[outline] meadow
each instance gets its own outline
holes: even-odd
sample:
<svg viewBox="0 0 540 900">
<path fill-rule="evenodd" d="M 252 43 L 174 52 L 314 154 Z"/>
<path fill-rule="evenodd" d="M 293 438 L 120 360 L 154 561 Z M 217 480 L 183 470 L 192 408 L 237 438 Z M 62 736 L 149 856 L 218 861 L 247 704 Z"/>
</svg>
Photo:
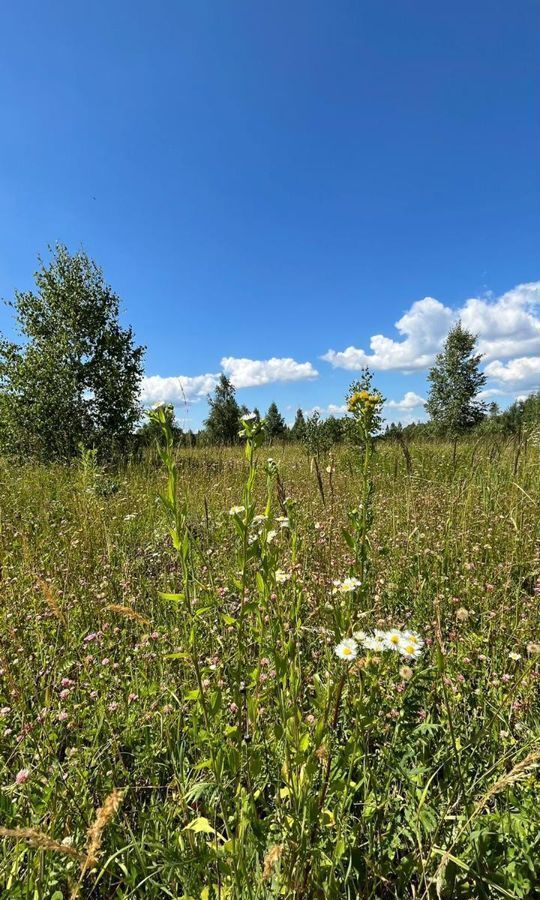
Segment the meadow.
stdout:
<svg viewBox="0 0 540 900">
<path fill-rule="evenodd" d="M 399 443 L 339 447 L 318 459 L 318 471 L 301 446 L 266 446 L 254 425 L 247 424 L 242 447 L 164 450 L 118 470 L 100 468 L 90 453 L 73 466 L 0 465 L 0 896 L 8 898 L 217 898 L 540 898 L 540 450 L 537 444 L 498 439 L 411 444 L 407 461 Z"/>
</svg>

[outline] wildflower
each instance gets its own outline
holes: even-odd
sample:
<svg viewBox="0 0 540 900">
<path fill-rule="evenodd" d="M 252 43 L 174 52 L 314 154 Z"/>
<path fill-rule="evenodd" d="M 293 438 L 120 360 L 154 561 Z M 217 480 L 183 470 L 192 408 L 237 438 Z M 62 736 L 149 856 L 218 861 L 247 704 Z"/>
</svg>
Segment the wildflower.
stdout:
<svg viewBox="0 0 540 900">
<path fill-rule="evenodd" d="M 355 590 L 361 586 L 361 581 L 355 577 L 347 577 L 343 581 L 335 580 L 333 581 L 334 587 L 334 593 L 347 593 L 351 592 Z"/>
<path fill-rule="evenodd" d="M 408 666 L 402 666 L 399 670 L 399 674 L 404 681 L 410 681 L 413 676 L 413 670 Z"/>
<path fill-rule="evenodd" d="M 283 584 L 290 580 L 291 576 L 290 573 L 285 572 L 281 570 L 276 570 L 275 575 L 275 579 L 278 584 Z"/>
<path fill-rule="evenodd" d="M 388 649 L 399 651 L 404 641 L 403 633 L 397 629 L 390 629 L 389 631 L 380 633 L 377 636 L 382 638 L 384 645 Z"/>
<path fill-rule="evenodd" d="M 406 641 L 415 645 L 419 648 L 422 648 L 424 645 L 424 641 L 419 635 L 414 632 L 404 631 L 403 633 L 403 637 Z"/>
<path fill-rule="evenodd" d="M 266 540 L 269 545 L 275 538 L 277 534 L 277 530 L 271 530 L 267 533 Z"/>
<path fill-rule="evenodd" d="M 456 612 L 456 619 L 461 622 L 466 622 L 469 618 L 469 612 L 465 607 L 460 607 Z"/>
<path fill-rule="evenodd" d="M 540 654 L 540 643 L 534 642 L 532 641 L 527 644 L 527 651 L 529 655 L 536 655 Z"/>
<path fill-rule="evenodd" d="M 398 652 L 403 656 L 409 658 L 414 659 L 419 657 L 421 652 L 421 648 L 414 644 L 408 641 L 402 641 L 398 647 Z"/>
<path fill-rule="evenodd" d="M 252 412 L 253 413 L 248 413 L 241 416 L 241 421 L 246 422 L 251 422 L 256 420 L 257 418 L 256 414 Z"/>
<path fill-rule="evenodd" d="M 520 653 L 519 653 L 512 651 L 508 654 L 509 659 L 513 660 L 514 661 L 518 661 L 522 658 Z"/>
<path fill-rule="evenodd" d="M 280 528 L 284 529 L 285 528 L 289 528 L 289 518 L 285 516 L 280 516 L 276 518 L 276 522 L 278 522 L 280 526 Z"/>
<path fill-rule="evenodd" d="M 241 505 L 235 505 L 237 506 L 232 506 L 229 510 L 229 515 L 232 516 L 237 516 L 241 515 L 246 512 L 245 511 L 245 507 Z"/>
<path fill-rule="evenodd" d="M 356 658 L 358 651 L 358 644 L 353 638 L 346 638 L 337 645 L 334 650 L 335 654 L 341 659 L 347 661 L 351 661 Z"/>
<path fill-rule="evenodd" d="M 353 633 L 353 638 L 365 649 L 372 650 L 378 652 L 380 652 L 386 649 L 383 641 L 380 636 L 370 635 L 363 631 L 360 630 Z"/>
<path fill-rule="evenodd" d="M 22 768 L 17 774 L 15 780 L 15 785 L 22 785 L 28 780 L 30 776 L 30 771 L 26 768 Z"/>
</svg>

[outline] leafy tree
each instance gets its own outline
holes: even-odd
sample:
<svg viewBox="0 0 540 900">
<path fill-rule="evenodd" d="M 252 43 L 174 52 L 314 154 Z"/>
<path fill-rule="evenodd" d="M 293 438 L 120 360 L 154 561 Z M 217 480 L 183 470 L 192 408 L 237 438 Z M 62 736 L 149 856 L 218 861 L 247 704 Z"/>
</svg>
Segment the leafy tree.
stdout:
<svg viewBox="0 0 540 900">
<path fill-rule="evenodd" d="M 297 411 L 294 423 L 290 431 L 291 439 L 295 441 L 304 441 L 306 429 L 306 424 L 303 412 L 300 407 Z"/>
<path fill-rule="evenodd" d="M 332 445 L 332 439 L 326 427 L 326 422 L 322 419 L 318 410 L 315 410 L 312 415 L 307 418 L 305 422 L 304 443 L 310 456 L 317 459 L 329 450 Z"/>
<path fill-rule="evenodd" d="M 268 437 L 271 442 L 277 439 L 281 439 L 285 436 L 287 428 L 284 418 L 281 415 L 275 402 L 272 402 L 269 407 L 265 419 L 265 430 Z"/>
<path fill-rule="evenodd" d="M 339 443 L 343 440 L 344 434 L 344 420 L 335 416 L 331 415 L 324 421 L 324 426 L 329 439 L 334 444 Z"/>
<path fill-rule="evenodd" d="M 435 364 L 428 375 L 431 387 L 426 407 L 433 421 L 440 431 L 454 436 L 472 427 L 482 420 L 485 414 L 485 404 L 476 399 L 479 392 L 486 382 L 486 376 L 479 369 L 481 355 L 473 353 L 478 339 L 458 322 L 450 331 L 441 352 L 437 355 Z"/>
<path fill-rule="evenodd" d="M 235 389 L 230 380 L 222 373 L 214 391 L 214 395 L 208 398 L 210 410 L 205 425 L 211 443 L 231 445 L 238 441 L 239 422 L 241 413 L 236 397 Z"/>
<path fill-rule="evenodd" d="M 82 250 L 72 254 L 60 243 L 52 251 L 52 259 L 47 265 L 39 258 L 40 268 L 34 275 L 37 291 L 16 292 L 12 302 L 19 331 L 26 341 L 21 345 L 0 339 L 0 440 L 5 450 L 48 459 L 73 457 L 81 443 L 106 453 L 125 450 L 131 439 L 133 430 L 140 416 L 139 395 L 144 348 L 135 346 L 131 328 L 122 328 L 119 322 L 119 298 L 105 282 L 100 268 Z"/>
</svg>

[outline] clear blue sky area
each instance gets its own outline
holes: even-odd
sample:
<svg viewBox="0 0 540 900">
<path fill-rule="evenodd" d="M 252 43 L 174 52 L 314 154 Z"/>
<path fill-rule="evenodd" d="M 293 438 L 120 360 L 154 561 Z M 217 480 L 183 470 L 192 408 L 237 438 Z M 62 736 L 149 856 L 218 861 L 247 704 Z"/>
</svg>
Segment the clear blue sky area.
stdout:
<svg viewBox="0 0 540 900">
<path fill-rule="evenodd" d="M 147 348 L 146 375 L 166 377 L 218 374 L 223 357 L 310 362 L 319 376 L 282 378 L 287 367 L 257 368 L 260 385 L 239 388 L 240 400 L 263 408 L 275 398 L 290 419 L 290 408 L 339 405 L 355 370 L 344 367 L 340 353 L 351 346 L 369 353 L 373 335 L 403 341 L 395 325 L 414 303 L 430 296 L 457 314 L 469 298 L 485 299 L 475 311 L 491 365 L 490 390 L 504 401 L 540 385 L 539 281 L 540 277 L 540 5 L 536 2 L 456 2 L 364 0 L 237 2 L 21 0 L 3 5 L 0 17 L 0 295 L 9 300 L 15 288 L 29 288 L 38 255 L 55 241 L 86 247 L 123 300 L 123 315 Z M 424 398 L 426 365 L 390 362 L 381 354 L 374 359 L 376 381 L 405 417 L 423 411 L 401 403 L 407 391 Z M 411 325 L 417 356 L 440 337 L 422 334 L 432 321 L 423 306 Z M 205 402 L 194 398 L 190 419 L 196 426 L 205 413 Z M 10 310 L 0 309 L 0 329 L 12 334 Z M 518 290 L 501 302 L 497 299 L 523 283 L 530 285 L 526 296 Z M 249 383 L 249 366 L 244 365 L 240 384 Z M 331 348 L 339 355 L 327 361 L 320 359 Z M 498 328 L 509 307 L 514 317 Z M 512 337 L 512 353 L 500 341 Z"/>
</svg>

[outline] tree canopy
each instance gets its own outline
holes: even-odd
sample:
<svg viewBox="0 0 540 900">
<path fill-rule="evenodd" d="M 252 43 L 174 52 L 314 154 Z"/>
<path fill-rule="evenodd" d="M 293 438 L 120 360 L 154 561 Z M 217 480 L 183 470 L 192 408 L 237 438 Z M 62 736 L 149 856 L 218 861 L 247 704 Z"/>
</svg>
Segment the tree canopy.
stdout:
<svg viewBox="0 0 540 900">
<path fill-rule="evenodd" d="M 125 450 L 140 415 L 139 396 L 144 348 L 135 345 L 132 329 L 122 327 L 119 321 L 119 298 L 105 281 L 101 269 L 83 250 L 72 254 L 60 243 L 54 248 L 49 263 L 39 259 L 39 268 L 35 275 L 36 291 L 17 291 L 9 305 L 14 308 L 17 327 L 25 342 L 19 345 L 2 338 L 0 342 L 0 441 L 3 449 L 46 459 L 70 458 L 76 453 L 80 443 L 104 453 Z"/>
<path fill-rule="evenodd" d="M 208 396 L 209 414 L 205 422 L 206 431 L 211 442 L 218 444 L 235 444 L 238 440 L 239 422 L 241 414 L 240 408 L 237 402 L 235 388 L 225 375 L 221 374 L 220 378 L 215 388 L 213 396 Z"/>
<path fill-rule="evenodd" d="M 450 331 L 441 352 L 437 355 L 435 363 L 428 376 L 431 386 L 426 408 L 438 430 L 447 434 L 456 435 L 465 431 L 479 423 L 485 415 L 485 404 L 477 399 L 479 392 L 486 382 L 486 376 L 480 369 L 481 355 L 474 353 L 477 342 L 477 337 L 468 331 L 458 322 Z"/>
</svg>

